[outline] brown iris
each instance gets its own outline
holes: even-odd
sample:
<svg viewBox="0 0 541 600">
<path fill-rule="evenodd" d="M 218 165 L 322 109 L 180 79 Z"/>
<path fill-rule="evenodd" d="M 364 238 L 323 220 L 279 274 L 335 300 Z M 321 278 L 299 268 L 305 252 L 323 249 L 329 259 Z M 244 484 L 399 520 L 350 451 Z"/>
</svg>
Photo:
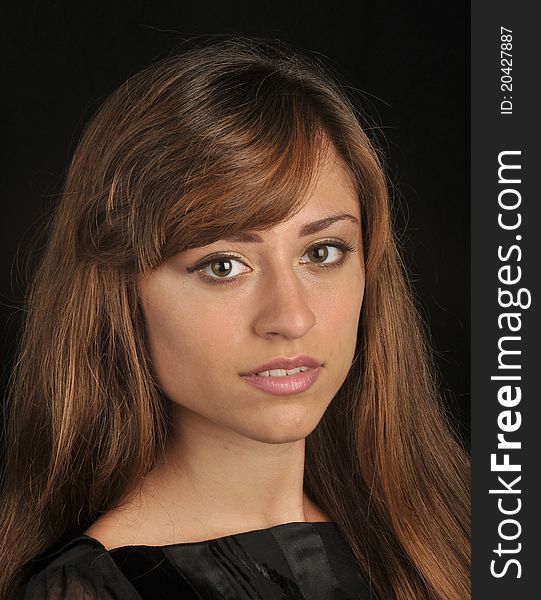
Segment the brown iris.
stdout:
<svg viewBox="0 0 541 600">
<path fill-rule="evenodd" d="M 317 246 L 310 249 L 308 253 L 311 260 L 315 262 L 324 262 L 328 258 L 329 252 L 327 246 Z"/>
<path fill-rule="evenodd" d="M 220 277 L 227 275 L 231 272 L 232 268 L 232 264 L 230 260 L 217 260 L 211 263 L 211 268 L 212 272 L 216 275 Z"/>
</svg>

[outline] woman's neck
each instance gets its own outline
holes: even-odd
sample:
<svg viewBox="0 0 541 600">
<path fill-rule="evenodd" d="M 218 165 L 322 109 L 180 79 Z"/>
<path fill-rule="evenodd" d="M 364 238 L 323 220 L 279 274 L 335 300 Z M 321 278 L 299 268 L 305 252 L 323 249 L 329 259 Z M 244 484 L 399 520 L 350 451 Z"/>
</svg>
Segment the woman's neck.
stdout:
<svg viewBox="0 0 541 600">
<path fill-rule="evenodd" d="M 235 432 L 221 429 L 191 412 L 182 415 L 174 437 L 170 441 L 165 458 L 143 480 L 125 502 L 99 519 L 87 532 L 108 547 L 130 544 L 161 545 L 210 539 L 241 532 L 266 528 L 283 523 L 303 521 L 329 521 L 328 517 L 303 491 L 305 439 L 278 444 L 271 444 L 247 438 Z"/>
</svg>

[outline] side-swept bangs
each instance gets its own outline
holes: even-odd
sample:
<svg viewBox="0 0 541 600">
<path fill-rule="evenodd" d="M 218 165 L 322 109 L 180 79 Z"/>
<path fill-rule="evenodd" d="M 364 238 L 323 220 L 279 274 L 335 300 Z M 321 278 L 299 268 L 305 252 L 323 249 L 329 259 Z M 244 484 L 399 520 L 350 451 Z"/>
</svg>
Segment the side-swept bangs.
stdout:
<svg viewBox="0 0 541 600">
<path fill-rule="evenodd" d="M 285 220 L 301 209 L 318 168 L 331 148 L 346 167 L 359 193 L 363 219 L 364 248 L 377 228 L 381 255 L 383 234 L 388 227 L 385 187 L 378 160 L 347 101 L 314 65 L 308 69 L 305 57 L 284 56 L 266 46 L 267 58 L 247 48 L 241 57 L 236 47 L 229 56 L 227 43 L 218 53 L 212 48 L 169 58 L 132 77 L 108 99 L 80 142 L 66 186 L 65 196 L 85 205 L 72 207 L 76 231 L 74 238 L 78 256 L 110 268 L 120 268 L 132 274 L 156 267 L 175 253 L 249 230 L 265 230 Z M 96 157 L 95 147 L 103 150 Z"/>
</svg>

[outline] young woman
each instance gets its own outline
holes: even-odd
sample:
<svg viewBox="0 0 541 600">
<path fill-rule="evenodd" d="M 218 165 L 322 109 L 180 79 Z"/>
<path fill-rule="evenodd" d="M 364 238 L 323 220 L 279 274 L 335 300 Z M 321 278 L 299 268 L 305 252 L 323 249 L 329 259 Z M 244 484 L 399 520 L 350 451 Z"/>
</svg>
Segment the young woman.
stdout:
<svg viewBox="0 0 541 600">
<path fill-rule="evenodd" d="M 75 152 L 44 256 L 28 298 L 28 313 L 8 409 L 7 452 L 0 516 L 2 596 L 28 599 L 237 598 L 353 598 L 462 600 L 469 596 L 469 512 L 467 459 L 448 428 L 431 373 L 429 354 L 392 234 L 385 179 L 377 156 L 339 85 L 317 64 L 278 43 L 226 39 L 159 62 L 132 77 L 108 99 L 87 128 Z"/>
</svg>

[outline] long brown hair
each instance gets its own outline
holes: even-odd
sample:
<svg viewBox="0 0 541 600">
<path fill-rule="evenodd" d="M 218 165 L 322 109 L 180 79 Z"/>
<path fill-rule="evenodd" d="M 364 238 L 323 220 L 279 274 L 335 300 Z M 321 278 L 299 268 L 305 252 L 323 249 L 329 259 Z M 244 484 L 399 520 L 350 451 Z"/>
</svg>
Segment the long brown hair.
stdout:
<svg viewBox="0 0 541 600">
<path fill-rule="evenodd" d="M 105 102 L 86 129 L 73 156 L 48 244 L 28 295 L 28 311 L 7 407 L 7 451 L 0 508 L 0 596 L 7 597 L 29 574 L 34 557 L 71 530 L 84 529 L 123 498 L 130 486 L 150 471 L 164 453 L 168 432 L 168 403 L 154 383 L 145 344 L 136 284 L 138 274 L 157 267 L 172 254 L 246 230 L 266 229 L 280 223 L 298 210 L 324 150 L 331 144 L 356 184 L 361 210 L 366 282 L 355 360 L 344 383 L 315 431 L 306 439 L 305 490 L 338 525 L 378 598 L 463 600 L 469 596 L 469 479 L 467 458 L 449 429 L 438 394 L 425 335 L 399 255 L 392 229 L 386 182 L 378 156 L 340 86 L 319 64 L 280 44 L 244 39 L 216 41 L 163 60 L 134 75 Z"/>
</svg>

